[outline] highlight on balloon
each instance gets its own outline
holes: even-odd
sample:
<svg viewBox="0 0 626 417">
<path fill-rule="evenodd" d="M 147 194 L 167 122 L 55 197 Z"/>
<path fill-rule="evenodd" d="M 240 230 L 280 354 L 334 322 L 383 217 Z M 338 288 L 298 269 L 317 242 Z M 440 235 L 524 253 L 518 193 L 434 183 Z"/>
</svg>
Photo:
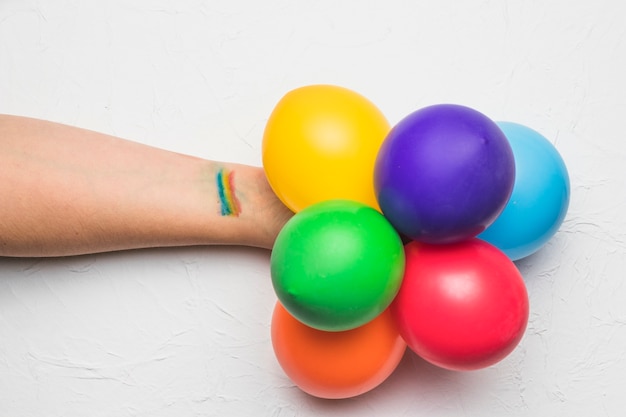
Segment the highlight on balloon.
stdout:
<svg viewBox="0 0 626 417">
<path fill-rule="evenodd" d="M 278 299 L 271 324 L 272 344 L 279 364 L 295 385 L 312 396 L 337 399 L 357 396 L 376 388 L 394 372 L 406 348 L 434 365 L 454 371 L 472 371 L 496 365 L 514 351 L 523 338 L 530 314 L 527 287 L 515 262 L 529 256 L 543 248 L 557 232 L 566 216 L 570 197 L 569 175 L 563 159 L 549 140 L 533 129 L 513 122 L 496 122 L 477 110 L 458 104 L 436 104 L 412 111 L 392 127 L 372 101 L 347 88 L 330 85 L 309 85 L 289 91 L 275 106 L 264 130 L 262 152 L 263 166 L 273 191 L 295 214 L 278 235 L 270 260 L 272 283 Z"/>
</svg>

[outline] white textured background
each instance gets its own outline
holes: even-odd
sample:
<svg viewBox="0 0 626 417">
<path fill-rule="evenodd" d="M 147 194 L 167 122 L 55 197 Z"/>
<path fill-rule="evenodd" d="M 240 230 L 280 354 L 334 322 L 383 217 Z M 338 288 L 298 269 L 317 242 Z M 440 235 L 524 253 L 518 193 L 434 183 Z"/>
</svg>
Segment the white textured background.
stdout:
<svg viewBox="0 0 626 417">
<path fill-rule="evenodd" d="M 478 416 L 622 416 L 626 407 L 626 224 L 624 119 L 626 115 L 626 3 L 619 0 L 440 1 L 136 0 L 0 0 L 0 112 L 38 117 L 71 124 L 202 157 L 260 165 L 261 138 L 266 119 L 279 98 L 290 89 L 311 83 L 335 83 L 369 96 L 393 123 L 417 108 L 445 101 L 471 106 L 494 118 L 525 124 L 543 133 L 558 147 L 570 171 L 572 190 L 570 211 L 560 231 L 540 253 L 518 263 L 528 285 L 531 304 L 530 326 L 520 346 L 504 361 L 483 371 L 457 373 L 436 369 L 409 353 L 391 378 L 371 393 L 346 401 L 319 401 L 300 392 L 282 373 L 270 348 L 269 325 L 275 298 L 269 278 L 269 252 L 239 248 L 201 248 L 137 251 L 60 259 L 0 259 L 0 416 L 226 416 L 231 415 Z"/>
</svg>

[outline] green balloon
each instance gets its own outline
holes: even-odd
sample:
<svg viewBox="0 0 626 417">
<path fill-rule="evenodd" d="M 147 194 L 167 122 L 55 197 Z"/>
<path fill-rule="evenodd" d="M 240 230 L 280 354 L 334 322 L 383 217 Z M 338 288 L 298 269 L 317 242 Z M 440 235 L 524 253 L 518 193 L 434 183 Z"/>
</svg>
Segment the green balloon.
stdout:
<svg viewBox="0 0 626 417">
<path fill-rule="evenodd" d="M 297 319 L 308 326 L 325 331 L 345 331 L 361 326 L 375 318 L 388 307 L 398 292 L 403 277 L 405 261 L 403 244 L 398 234 L 382 214 L 370 207 L 358 202 L 345 200 L 329 200 L 308 207 L 299 212 L 286 224 L 277 237 L 271 256 L 271 273 L 274 289 L 282 305 Z"/>
</svg>

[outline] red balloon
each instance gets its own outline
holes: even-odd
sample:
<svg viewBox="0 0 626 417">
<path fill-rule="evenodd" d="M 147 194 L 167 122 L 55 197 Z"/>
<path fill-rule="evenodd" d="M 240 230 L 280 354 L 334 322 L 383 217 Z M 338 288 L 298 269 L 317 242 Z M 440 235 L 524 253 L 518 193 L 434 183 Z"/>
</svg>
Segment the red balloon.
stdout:
<svg viewBox="0 0 626 417">
<path fill-rule="evenodd" d="M 406 245 L 406 267 L 402 286 L 391 308 L 402 336 L 412 350 L 427 361 L 444 368 L 454 370 L 474 370 L 492 365 L 506 357 L 517 345 L 523 336 L 528 321 L 529 305 L 526 287 L 522 277 L 515 265 L 506 255 L 494 246 L 475 238 L 458 243 L 447 245 L 435 245 L 413 242 Z"/>
</svg>

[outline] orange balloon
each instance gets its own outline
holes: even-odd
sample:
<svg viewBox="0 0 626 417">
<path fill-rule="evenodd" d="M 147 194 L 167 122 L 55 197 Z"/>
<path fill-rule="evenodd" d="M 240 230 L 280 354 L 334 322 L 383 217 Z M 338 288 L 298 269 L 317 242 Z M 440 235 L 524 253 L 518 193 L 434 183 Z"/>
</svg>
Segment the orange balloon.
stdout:
<svg viewBox="0 0 626 417">
<path fill-rule="evenodd" d="M 267 122 L 263 137 L 263 165 L 270 184 L 276 194 L 292 211 L 297 212 L 310 205 L 330 199 L 345 199 L 358 201 L 379 210 L 374 190 L 373 179 L 375 161 L 380 147 L 390 129 L 389 123 L 383 114 L 373 103 L 363 96 L 346 88 L 330 85 L 309 85 L 289 91 L 276 105 Z"/>
<path fill-rule="evenodd" d="M 406 344 L 399 334 L 390 311 L 386 310 L 373 320 L 362 326 L 351 330 L 338 332 L 327 332 L 308 327 L 290 315 L 278 301 L 274 310 L 271 327 L 272 343 L 277 360 L 288 377 L 301 389 L 312 396 L 329 399 L 339 399 L 353 397 L 374 389 L 390 376 L 399 363 L 406 349 Z"/>
</svg>

